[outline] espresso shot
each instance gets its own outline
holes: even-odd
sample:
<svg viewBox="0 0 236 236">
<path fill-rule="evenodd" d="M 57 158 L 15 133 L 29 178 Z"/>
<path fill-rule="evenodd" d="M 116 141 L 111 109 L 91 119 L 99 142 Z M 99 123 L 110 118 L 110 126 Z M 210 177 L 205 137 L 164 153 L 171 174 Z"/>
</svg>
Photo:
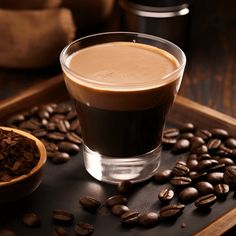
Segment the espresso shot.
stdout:
<svg viewBox="0 0 236 236">
<path fill-rule="evenodd" d="M 127 179 L 138 182 L 147 178 L 158 168 L 160 161 L 162 134 L 167 114 L 179 89 L 182 77 L 181 62 L 176 57 L 166 50 L 151 44 L 138 42 L 135 40 L 129 41 L 116 41 L 101 43 L 101 38 L 98 44 L 90 45 L 76 50 L 68 55 L 65 61 L 65 67 L 62 67 L 64 72 L 64 77 L 67 88 L 75 104 L 81 126 L 82 135 L 84 142 L 84 158 L 85 166 L 89 173 L 97 179 L 112 183 Z M 100 169 L 101 173 L 97 176 L 94 169 Z M 84 45 L 81 42 L 78 46 Z M 155 41 L 155 37 L 150 41 Z"/>
</svg>

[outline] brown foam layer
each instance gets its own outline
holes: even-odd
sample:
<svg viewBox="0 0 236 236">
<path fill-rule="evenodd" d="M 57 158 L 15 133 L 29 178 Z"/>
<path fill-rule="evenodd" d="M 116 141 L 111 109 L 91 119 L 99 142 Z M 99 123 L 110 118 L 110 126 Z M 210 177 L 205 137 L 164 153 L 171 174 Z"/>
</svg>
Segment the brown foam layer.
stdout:
<svg viewBox="0 0 236 236">
<path fill-rule="evenodd" d="M 119 42 L 113 42 L 94 46 L 83 49 L 73 54 L 68 58 L 66 63 L 71 71 L 65 71 L 65 79 L 67 87 L 74 99 L 86 104 L 94 107 L 112 110 L 136 110 L 145 109 L 166 101 L 172 100 L 179 85 L 179 75 L 166 77 L 176 70 L 179 66 L 177 59 L 167 52 L 155 47 L 137 43 Z"/>
</svg>

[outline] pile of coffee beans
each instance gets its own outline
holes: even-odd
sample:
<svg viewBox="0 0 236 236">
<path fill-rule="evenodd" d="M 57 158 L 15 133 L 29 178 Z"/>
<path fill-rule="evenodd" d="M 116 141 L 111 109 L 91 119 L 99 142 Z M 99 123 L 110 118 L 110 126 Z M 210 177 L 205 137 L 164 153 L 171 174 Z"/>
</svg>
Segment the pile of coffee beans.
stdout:
<svg viewBox="0 0 236 236">
<path fill-rule="evenodd" d="M 57 164 L 61 164 L 69 161 L 71 156 L 79 152 L 82 141 L 80 130 L 80 125 L 75 111 L 70 103 L 63 103 L 57 104 L 51 103 L 33 107 L 33 108 L 28 111 L 25 111 L 12 116 L 8 119 L 7 124 L 8 126 L 15 127 L 28 132 L 31 133 L 42 141 L 46 147 L 48 159 L 50 159 L 53 163 Z"/>
<path fill-rule="evenodd" d="M 36 145 L 35 141 L 14 132 L 0 129 L 0 182 L 10 181 L 12 179 L 25 174 L 29 173 L 37 164 L 39 160 L 39 151 Z"/>
</svg>

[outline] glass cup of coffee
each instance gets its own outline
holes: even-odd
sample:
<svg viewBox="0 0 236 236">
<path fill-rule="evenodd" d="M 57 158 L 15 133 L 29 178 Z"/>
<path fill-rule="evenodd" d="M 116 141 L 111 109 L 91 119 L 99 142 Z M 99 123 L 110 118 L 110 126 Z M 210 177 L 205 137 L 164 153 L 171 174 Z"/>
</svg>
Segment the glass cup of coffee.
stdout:
<svg viewBox="0 0 236 236">
<path fill-rule="evenodd" d="M 109 32 L 86 36 L 71 43 L 61 51 L 60 60 L 64 76 L 65 83 L 68 91 L 74 101 L 81 127 L 83 142 L 83 157 L 86 170 L 98 180 L 111 183 L 117 183 L 124 180 L 129 180 L 133 182 L 139 182 L 151 177 L 160 165 L 162 141 L 162 134 L 167 114 L 175 98 L 180 86 L 186 62 L 186 58 L 182 50 L 171 42 L 158 37 L 139 33 L 123 32 Z"/>
</svg>

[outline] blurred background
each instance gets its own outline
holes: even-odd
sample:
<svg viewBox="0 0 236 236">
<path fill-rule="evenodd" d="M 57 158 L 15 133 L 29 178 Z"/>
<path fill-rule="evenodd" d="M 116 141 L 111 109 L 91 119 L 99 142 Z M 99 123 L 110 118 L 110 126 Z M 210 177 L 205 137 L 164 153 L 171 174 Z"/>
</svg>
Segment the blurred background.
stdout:
<svg viewBox="0 0 236 236">
<path fill-rule="evenodd" d="M 59 62 L 59 55 L 62 48 L 72 40 L 92 33 L 121 30 L 142 32 L 156 35 L 171 40 L 182 48 L 187 56 L 187 66 L 180 91 L 180 95 L 227 114 L 236 117 L 236 40 L 236 1 L 230 0 L 226 1 L 214 0 L 195 0 L 190 1 L 180 0 L 83 0 L 0 0 L 0 101 L 3 102 L 7 99 L 29 89 L 32 85 L 39 84 L 61 73 Z"/>
</svg>

